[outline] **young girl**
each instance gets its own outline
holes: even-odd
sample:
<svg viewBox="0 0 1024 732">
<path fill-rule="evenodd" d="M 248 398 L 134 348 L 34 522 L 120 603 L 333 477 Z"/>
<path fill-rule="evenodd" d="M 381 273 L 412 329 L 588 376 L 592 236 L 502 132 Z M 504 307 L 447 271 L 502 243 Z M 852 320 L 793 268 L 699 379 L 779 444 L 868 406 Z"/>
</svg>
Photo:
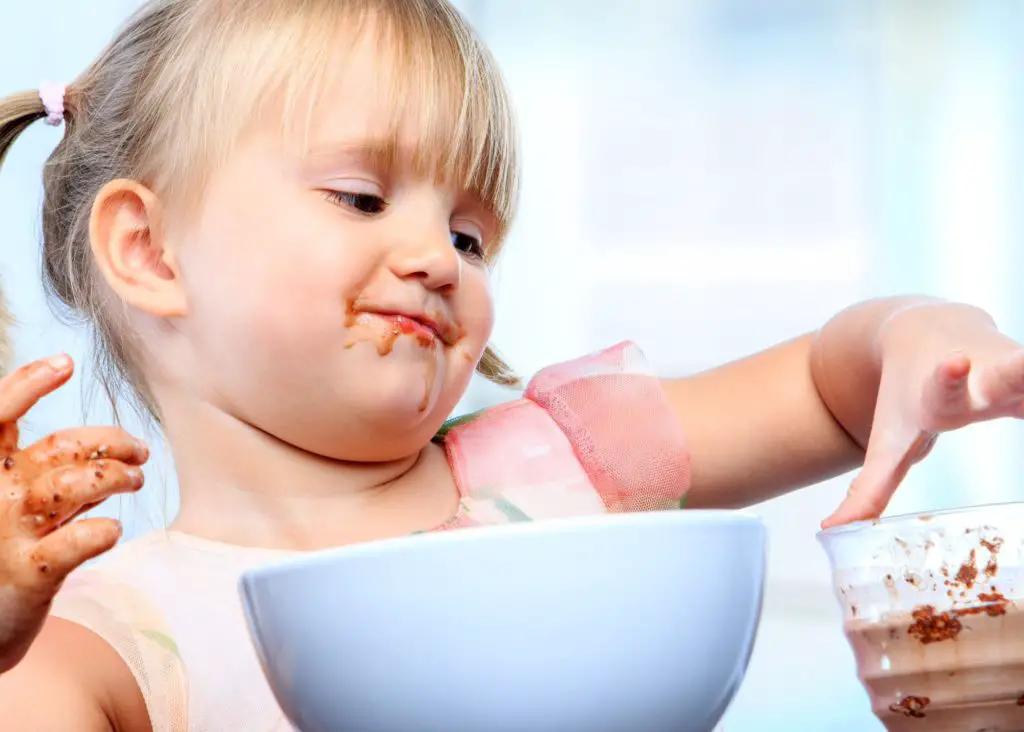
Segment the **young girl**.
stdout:
<svg viewBox="0 0 1024 732">
<path fill-rule="evenodd" d="M 878 515 L 912 463 L 924 456 L 937 433 L 1020 411 L 1024 382 L 1022 350 L 976 308 L 914 297 L 875 301 L 850 308 L 817 332 L 692 378 L 660 382 L 645 371 L 639 351 L 629 343 L 540 372 L 521 399 L 469 419 L 443 425 L 475 370 L 497 383 L 515 384 L 511 372 L 488 346 L 493 317 L 488 278 L 516 209 L 518 155 L 509 105 L 496 65 L 461 17 L 442 0 L 154 0 L 143 7 L 90 69 L 68 87 L 29 91 L 0 101 L 0 159 L 20 133 L 37 119 L 68 126 L 44 171 L 44 283 L 60 302 L 92 323 L 109 385 L 129 389 L 160 423 L 173 452 L 180 481 L 180 512 L 171 528 L 121 545 L 116 521 L 76 517 L 111 495 L 140 489 L 147 447 L 115 428 L 74 429 L 19 447 L 16 423 L 39 398 L 68 381 L 73 365 L 63 356 L 21 368 L 0 381 L 0 709 L 8 732 L 47 730 L 263 731 L 288 729 L 249 644 L 235 587 L 240 571 L 288 554 L 417 532 L 606 512 L 748 505 L 865 464 L 829 525 Z"/>
</svg>

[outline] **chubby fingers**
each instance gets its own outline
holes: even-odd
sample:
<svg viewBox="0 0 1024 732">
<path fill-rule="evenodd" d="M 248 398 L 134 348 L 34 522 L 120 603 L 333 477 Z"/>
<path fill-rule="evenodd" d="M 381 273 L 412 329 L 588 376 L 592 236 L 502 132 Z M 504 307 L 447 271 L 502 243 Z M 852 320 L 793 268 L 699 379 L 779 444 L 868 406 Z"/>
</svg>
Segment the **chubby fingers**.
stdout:
<svg viewBox="0 0 1024 732">
<path fill-rule="evenodd" d="M 988 410 L 991 417 L 1008 416 L 1019 417 L 1021 413 L 1021 406 L 1024 401 L 1024 352 L 1017 350 L 1006 358 L 982 369 L 975 376 L 976 381 L 975 398 L 977 408 Z"/>
<path fill-rule="evenodd" d="M 938 363 L 930 376 L 925 382 L 921 399 L 921 427 L 926 430 L 936 432 L 957 428 L 970 420 L 969 416 L 972 410 L 972 398 L 969 388 L 969 379 L 973 366 L 967 355 L 961 352 L 954 352 Z"/>
<path fill-rule="evenodd" d="M 77 465 L 68 465 L 45 472 L 35 479 L 22 499 L 19 519 L 28 531 L 39 536 L 44 536 L 86 509 L 91 508 L 116 494 L 134 492 L 140 489 L 145 481 L 141 468 L 112 460 L 96 460 Z"/>
<path fill-rule="evenodd" d="M 873 434 L 866 451 L 864 464 L 852 483 L 849 492 L 836 511 L 821 524 L 823 529 L 858 521 L 876 518 L 882 514 L 912 466 L 926 455 L 934 446 L 936 435 L 920 433 L 906 440 L 894 435 L 885 436 Z"/>
<path fill-rule="evenodd" d="M 18 434 L 17 422 L 42 398 L 65 384 L 70 378 L 73 372 L 73 363 L 69 356 L 60 355 L 27 364 L 0 379 L 0 455 L 7 456 L 17 450 Z"/>
<path fill-rule="evenodd" d="M 4 467 L 10 468 L 16 466 L 27 470 L 31 467 L 42 468 L 93 460 L 110 459 L 132 465 L 140 465 L 148 461 L 149 451 L 145 444 L 121 428 L 111 427 L 86 427 L 66 430 L 54 433 L 33 444 L 7 462 Z"/>
<path fill-rule="evenodd" d="M 71 571 L 87 561 L 100 555 L 114 547 L 122 535 L 122 526 L 117 520 L 106 518 L 91 518 L 71 522 L 61 527 L 39 540 L 31 551 L 28 557 L 34 571 L 38 573 L 40 580 L 50 580 L 55 586 L 63 581 Z"/>
</svg>

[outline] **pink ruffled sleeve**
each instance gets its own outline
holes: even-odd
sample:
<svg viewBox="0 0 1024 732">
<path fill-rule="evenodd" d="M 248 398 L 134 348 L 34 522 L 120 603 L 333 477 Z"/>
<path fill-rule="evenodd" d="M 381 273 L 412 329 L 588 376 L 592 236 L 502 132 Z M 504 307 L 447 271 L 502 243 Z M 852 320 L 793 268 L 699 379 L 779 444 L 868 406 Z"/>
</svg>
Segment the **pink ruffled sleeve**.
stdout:
<svg viewBox="0 0 1024 732">
<path fill-rule="evenodd" d="M 639 348 L 627 342 L 586 357 L 543 369 L 531 380 L 521 401 L 501 406 L 452 429 L 445 440 L 453 468 L 465 494 L 472 496 L 522 494 L 527 487 L 546 493 L 559 490 L 578 496 L 582 487 L 597 494 L 605 512 L 630 512 L 679 508 L 690 486 L 690 463 L 682 429 L 663 392 L 658 378 L 649 369 Z M 580 513 L 591 512 L 587 505 L 576 501 Z"/>
<path fill-rule="evenodd" d="M 626 342 L 587 357 L 550 367 L 539 372 L 529 384 L 525 396 L 543 407 L 569 440 L 578 459 L 609 511 L 623 512 L 679 508 L 690 486 L 690 460 L 681 426 L 666 398 L 659 380 L 650 370 L 640 349 L 634 343 Z"/>
</svg>

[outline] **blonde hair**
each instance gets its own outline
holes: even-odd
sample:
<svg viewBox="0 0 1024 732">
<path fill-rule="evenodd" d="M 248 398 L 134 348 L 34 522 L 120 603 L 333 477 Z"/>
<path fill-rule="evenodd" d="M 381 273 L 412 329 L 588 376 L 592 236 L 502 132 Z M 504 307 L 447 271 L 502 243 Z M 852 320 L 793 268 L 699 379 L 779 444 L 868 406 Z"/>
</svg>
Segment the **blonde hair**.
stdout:
<svg viewBox="0 0 1024 732">
<path fill-rule="evenodd" d="M 501 234 L 486 251 L 489 265 L 495 261 L 518 204 L 518 146 L 507 91 L 492 56 L 458 12 L 445 0 L 151 0 L 132 16 L 97 60 L 68 88 L 65 104 L 66 133 L 44 167 L 43 250 L 45 288 L 65 314 L 92 324 L 97 373 L 112 401 L 126 383 L 150 413 L 159 415 L 132 357 L 131 337 L 123 323 L 123 312 L 109 306 L 91 255 L 88 234 L 92 203 L 102 187 L 112 180 L 126 178 L 141 181 L 169 201 L 188 207 L 197 203 L 210 176 L 252 124 L 276 112 L 288 127 L 298 118 L 311 118 L 318 93 L 340 71 L 326 61 L 338 59 L 339 31 L 347 31 L 352 40 L 370 32 L 385 62 L 391 113 L 386 139 L 395 146 L 399 127 L 412 128 L 418 136 L 417 164 L 474 192 L 494 214 Z M 0 99 L 0 167 L 13 141 L 34 122 L 48 116 L 37 90 Z M 518 379 L 492 348 L 488 348 L 476 369 L 491 382 L 516 385 Z"/>
</svg>

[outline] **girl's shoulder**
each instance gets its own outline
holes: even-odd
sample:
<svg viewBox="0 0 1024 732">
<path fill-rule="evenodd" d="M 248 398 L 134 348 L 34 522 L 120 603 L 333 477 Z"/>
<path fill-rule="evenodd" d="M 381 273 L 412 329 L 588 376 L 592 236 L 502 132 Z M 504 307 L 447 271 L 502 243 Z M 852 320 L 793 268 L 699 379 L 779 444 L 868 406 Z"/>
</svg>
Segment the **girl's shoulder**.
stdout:
<svg viewBox="0 0 1024 732">
<path fill-rule="evenodd" d="M 159 540 L 155 534 L 126 542 L 95 563 L 77 570 L 70 575 L 53 602 L 51 617 L 70 622 L 86 629 L 107 644 L 120 658 L 138 684 L 148 710 L 154 732 L 187 732 L 187 690 L 186 671 L 180 651 L 161 609 L 138 580 L 142 574 L 155 571 L 148 561 L 159 549 Z"/>
<path fill-rule="evenodd" d="M 126 663 L 110 644 L 82 625 L 51 616 L 46 621 L 24 658 L 0 679 L 0 706 L 4 711 L 2 728 L 10 732 L 35 732 L 39 730 L 76 730 L 82 732 L 109 732 L 113 729 L 167 729 L 149 722 L 149 712 L 139 684 Z"/>
</svg>

